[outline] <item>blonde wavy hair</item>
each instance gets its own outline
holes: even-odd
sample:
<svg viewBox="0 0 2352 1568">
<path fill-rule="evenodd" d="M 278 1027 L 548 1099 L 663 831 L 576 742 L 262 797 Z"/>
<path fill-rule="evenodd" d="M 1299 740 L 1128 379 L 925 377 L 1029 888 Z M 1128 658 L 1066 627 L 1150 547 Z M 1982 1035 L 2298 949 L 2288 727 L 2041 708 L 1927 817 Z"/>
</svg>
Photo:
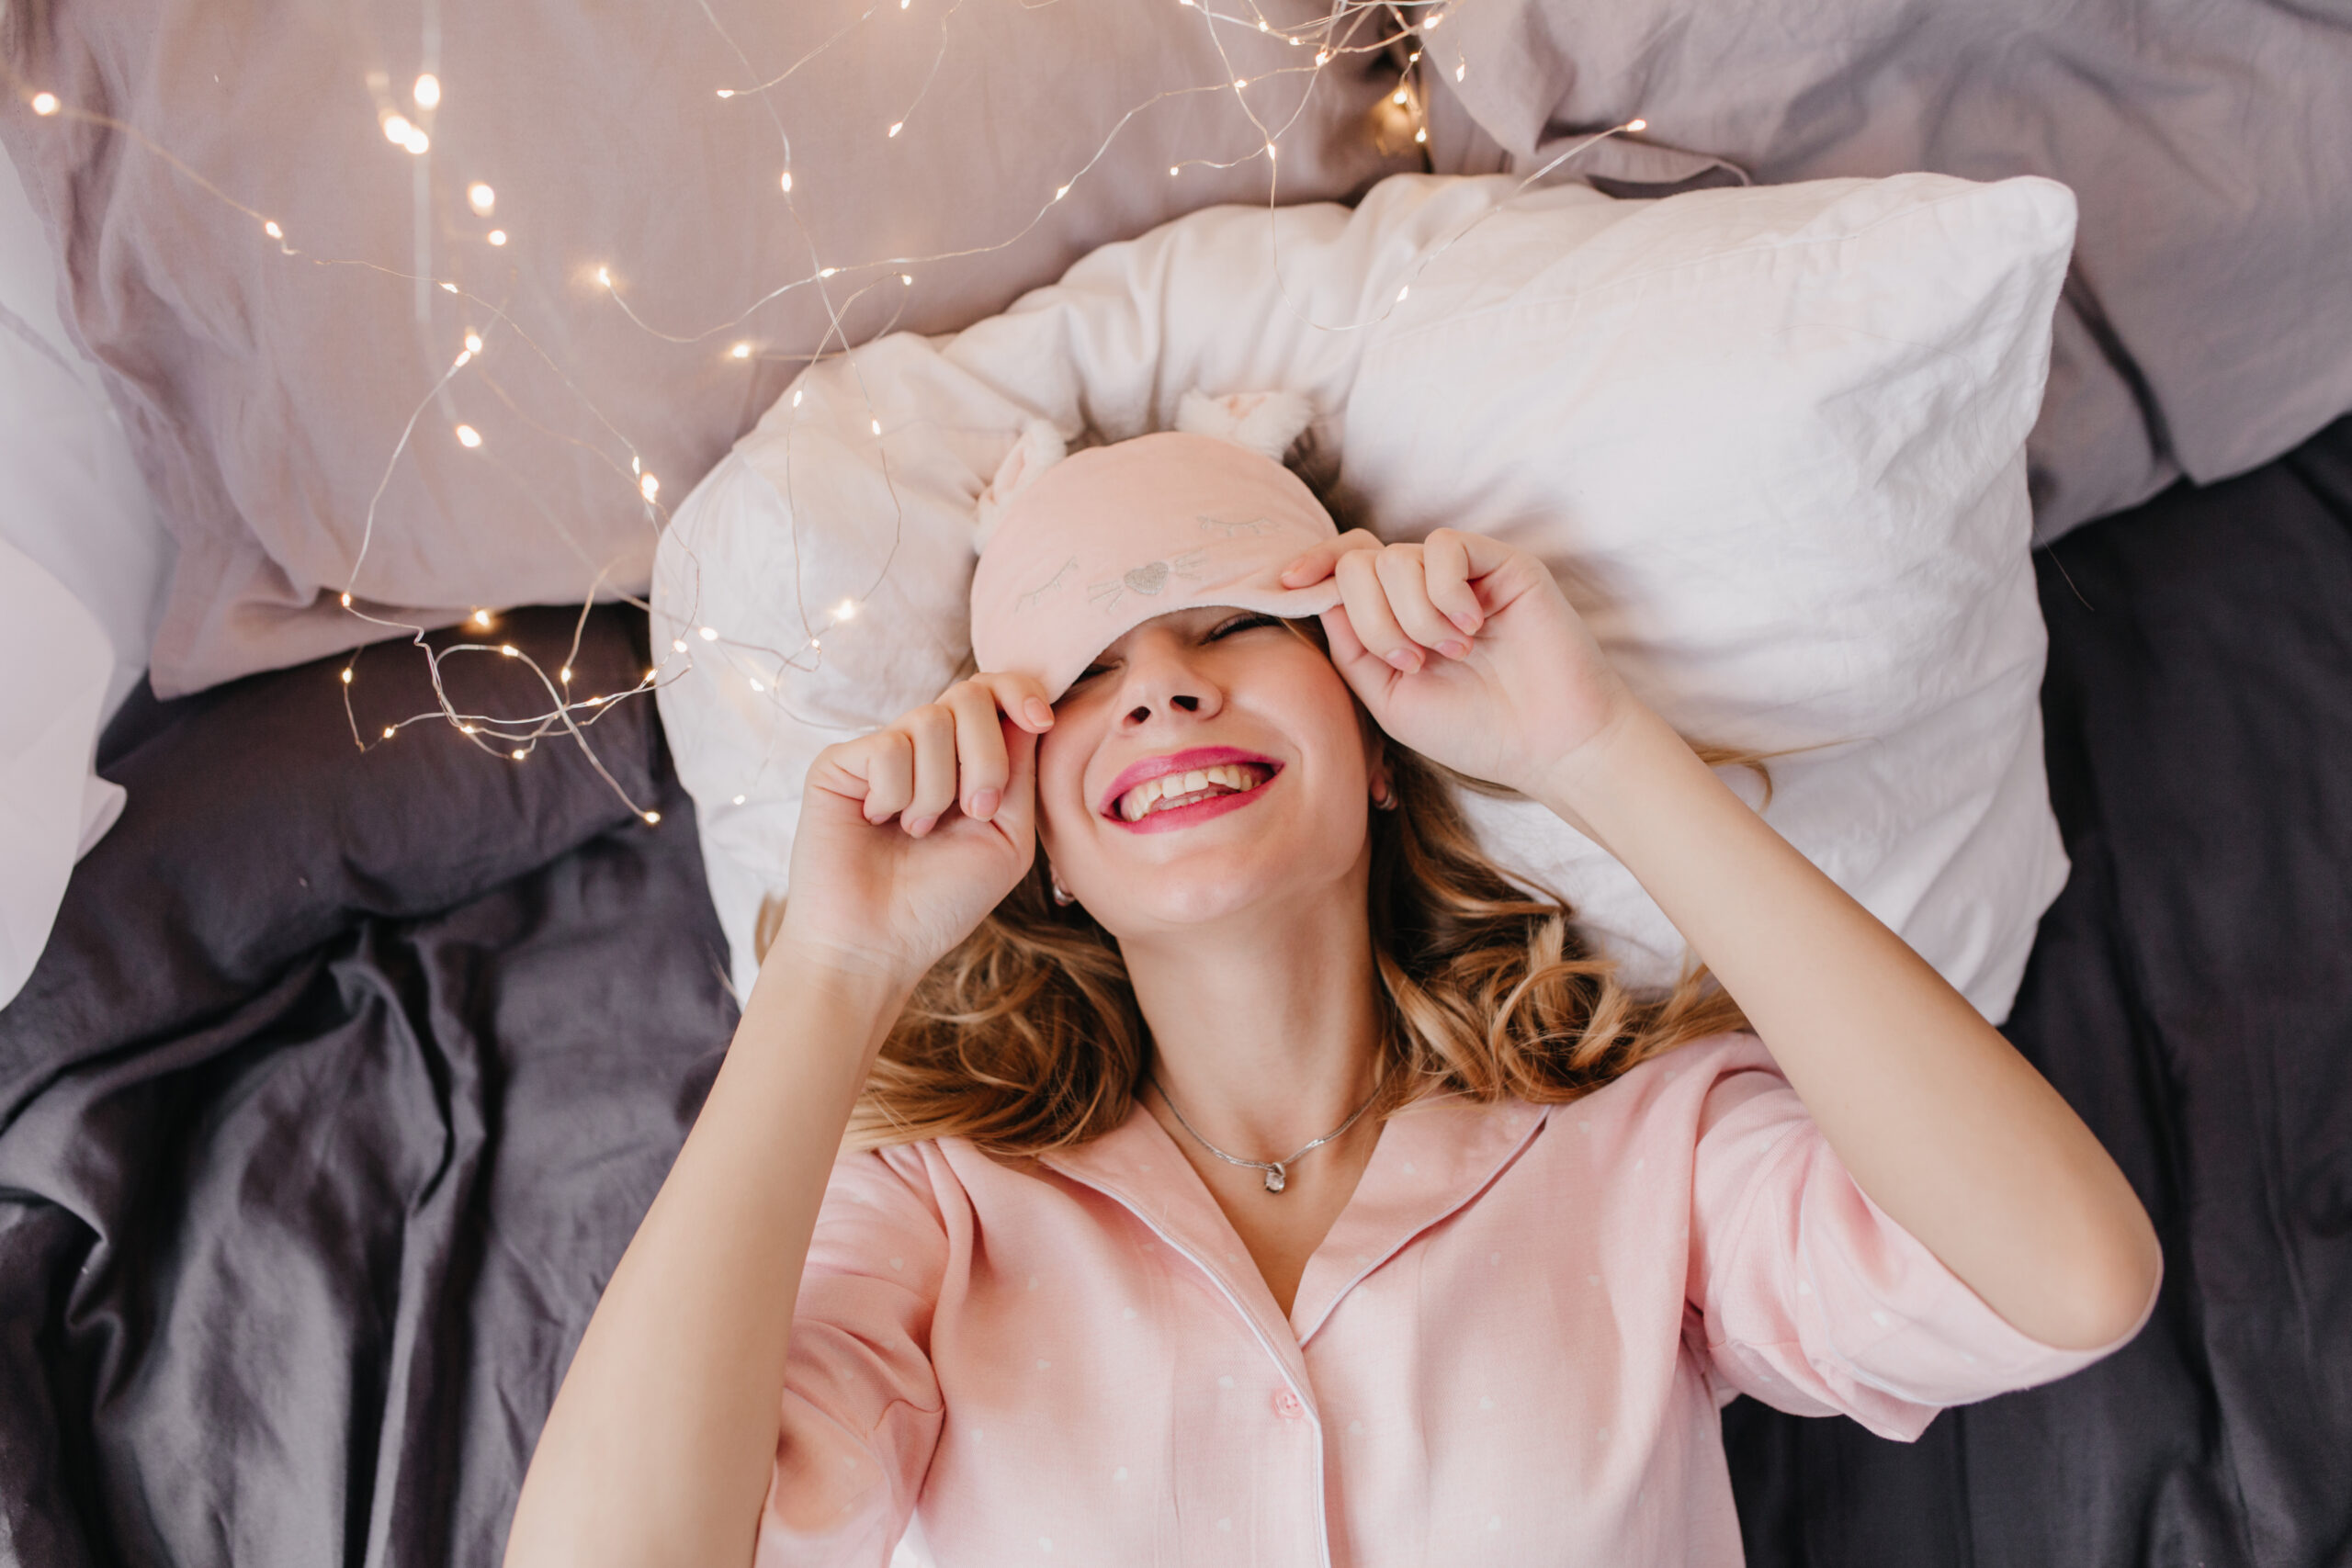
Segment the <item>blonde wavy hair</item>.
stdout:
<svg viewBox="0 0 2352 1568">
<path fill-rule="evenodd" d="M 1428 1093 L 1453 1091 L 1487 1103 L 1511 1097 L 1536 1102 L 1569 1102 L 1679 1044 L 1749 1025 L 1703 965 L 1690 964 L 1666 996 L 1636 993 L 1585 937 L 1565 899 L 1521 891 L 1478 847 L 1450 785 L 1506 797 L 1514 793 L 1454 773 L 1390 740 L 1386 757 L 1397 809 L 1371 812 L 1368 909 L 1380 996 L 1382 1087 L 1367 1114 L 1381 1119 Z M 1080 905 L 1056 906 L 1049 894 L 1050 869 L 1041 852 L 1030 872 L 920 984 L 885 1043 L 843 1135 L 845 1151 L 958 1136 L 1001 1156 L 1027 1156 L 1082 1144 L 1125 1122 L 1148 1077 L 1153 1045 L 1114 940 Z M 1710 766 L 1744 765 L 1772 787 L 1761 754 L 1697 745 Z M 1329 653 L 1318 623 L 1284 622 Z M 781 906 L 771 905 L 761 922 L 761 950 L 781 919 Z"/>
</svg>

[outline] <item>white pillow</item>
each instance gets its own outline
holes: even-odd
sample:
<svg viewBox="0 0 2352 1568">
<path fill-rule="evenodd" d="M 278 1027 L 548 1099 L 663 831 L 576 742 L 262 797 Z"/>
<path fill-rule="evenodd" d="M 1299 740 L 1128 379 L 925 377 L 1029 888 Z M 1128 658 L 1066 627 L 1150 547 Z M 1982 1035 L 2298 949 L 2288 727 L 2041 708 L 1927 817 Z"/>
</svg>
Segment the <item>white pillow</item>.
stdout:
<svg viewBox="0 0 2352 1568">
<path fill-rule="evenodd" d="M 817 750 L 936 695 L 968 658 L 967 603 L 976 498 L 1029 417 L 1110 441 L 1170 426 L 1183 392 L 1291 389 L 1310 397 L 1351 511 L 1392 539 L 1448 524 L 1506 536 L 1544 558 L 1636 692 L 1690 736 L 1759 749 L 1818 748 L 1777 761 L 1768 819 L 1997 1021 L 2007 1015 L 2038 922 L 2069 870 L 2046 796 L 2037 694 L 2046 642 L 2033 591 L 2022 444 L 2036 412 L 2075 213 L 2068 191 L 2039 178 L 1984 185 L 1922 174 L 1616 202 L 1577 185 L 1520 191 L 1510 178 L 1394 177 L 1357 207 L 1207 209 L 1093 254 L 1006 312 L 950 338 L 888 337 L 813 368 L 683 503 L 657 555 L 653 611 L 664 725 L 699 815 L 713 892 L 746 989 L 759 901 L 782 890 L 804 772 Z M 1644 986 L 1670 983 L 1682 943 L 1625 870 L 1537 807 L 1464 797 L 1484 840 L 1504 866 L 1569 897 L 1587 930 Z"/>
</svg>

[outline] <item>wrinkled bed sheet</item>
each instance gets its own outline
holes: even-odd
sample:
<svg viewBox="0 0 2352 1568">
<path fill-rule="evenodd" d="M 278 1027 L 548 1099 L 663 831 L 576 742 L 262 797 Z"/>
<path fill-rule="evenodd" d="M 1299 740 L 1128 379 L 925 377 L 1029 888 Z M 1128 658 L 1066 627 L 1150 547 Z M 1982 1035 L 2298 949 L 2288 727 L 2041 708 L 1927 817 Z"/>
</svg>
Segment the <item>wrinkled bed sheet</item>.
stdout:
<svg viewBox="0 0 2352 1568">
<path fill-rule="evenodd" d="M 665 816 L 650 829 L 571 750 L 497 764 L 433 726 L 362 754 L 345 732 L 334 666 L 320 664 L 136 712 L 110 744 L 107 772 L 130 786 L 130 811 L 77 874 L 49 953 L 0 1025 L 0 1561 L 33 1564 L 494 1563 L 521 1472 L 569 1352 L 707 1087 L 734 1019 L 689 817 L 644 704 L 613 709 L 597 748 L 619 783 Z M 2052 652 L 2044 693 L 2052 791 L 2075 874 L 2043 926 L 2009 1030 L 2109 1142 L 2158 1219 L 2170 1265 L 2155 1319 L 2127 1350 L 2067 1382 L 1941 1416 L 1916 1447 L 1736 1404 L 1725 1426 L 1753 1563 L 1840 1568 L 2013 1564 L 2321 1568 L 2352 1545 L 2352 420 L 2256 473 L 2082 529 L 2039 559 Z M 361 663 L 362 730 L 426 705 L 412 653 L 381 649 Z M 642 632 L 599 610 L 576 663 L 583 691 L 634 680 Z M 571 618 L 548 612 L 503 631 L 538 653 L 561 649 Z"/>
</svg>

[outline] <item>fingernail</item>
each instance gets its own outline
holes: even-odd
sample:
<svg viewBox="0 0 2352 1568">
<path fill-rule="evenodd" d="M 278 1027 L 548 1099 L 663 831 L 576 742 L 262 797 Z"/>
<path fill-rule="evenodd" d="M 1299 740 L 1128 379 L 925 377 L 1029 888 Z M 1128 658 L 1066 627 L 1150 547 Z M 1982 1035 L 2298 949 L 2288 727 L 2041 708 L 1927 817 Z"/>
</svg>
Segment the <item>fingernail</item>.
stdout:
<svg viewBox="0 0 2352 1568">
<path fill-rule="evenodd" d="M 1449 658 L 1458 660 L 1464 658 L 1469 650 L 1468 645 L 1457 639 L 1448 639 L 1438 645 L 1438 651 Z"/>
<path fill-rule="evenodd" d="M 910 836 L 920 837 L 928 832 L 937 820 L 934 816 L 921 818 L 904 823 L 905 829 Z"/>
<path fill-rule="evenodd" d="M 1419 666 L 1418 657 L 1410 650 L 1399 649 L 1386 655 L 1387 661 L 1403 673 L 1413 673 Z"/>
<path fill-rule="evenodd" d="M 1001 796 L 998 790 L 991 788 L 979 791 L 972 798 L 967 814 L 978 819 L 987 819 L 1000 805 Z"/>
<path fill-rule="evenodd" d="M 1051 706 L 1041 698 L 1032 696 L 1026 700 L 1023 710 L 1026 717 L 1032 725 L 1041 728 L 1049 727 L 1055 718 Z"/>
<path fill-rule="evenodd" d="M 1468 613 L 1452 614 L 1449 617 L 1462 631 L 1474 635 L 1478 629 L 1482 620 L 1478 615 Z"/>
</svg>

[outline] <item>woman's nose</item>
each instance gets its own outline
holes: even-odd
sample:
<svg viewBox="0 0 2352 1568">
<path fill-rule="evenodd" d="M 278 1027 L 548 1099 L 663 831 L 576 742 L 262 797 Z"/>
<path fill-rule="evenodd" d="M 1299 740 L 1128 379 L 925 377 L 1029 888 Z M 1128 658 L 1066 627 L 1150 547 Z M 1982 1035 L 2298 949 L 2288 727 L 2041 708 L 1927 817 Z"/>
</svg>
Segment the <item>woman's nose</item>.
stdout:
<svg viewBox="0 0 2352 1568">
<path fill-rule="evenodd" d="M 1222 698 L 1216 686 L 1177 649 L 1134 649 L 1125 671 L 1123 722 L 1131 728 L 1149 722 L 1156 714 L 1182 713 L 1190 716 L 1209 716 L 1218 710 Z"/>
</svg>

